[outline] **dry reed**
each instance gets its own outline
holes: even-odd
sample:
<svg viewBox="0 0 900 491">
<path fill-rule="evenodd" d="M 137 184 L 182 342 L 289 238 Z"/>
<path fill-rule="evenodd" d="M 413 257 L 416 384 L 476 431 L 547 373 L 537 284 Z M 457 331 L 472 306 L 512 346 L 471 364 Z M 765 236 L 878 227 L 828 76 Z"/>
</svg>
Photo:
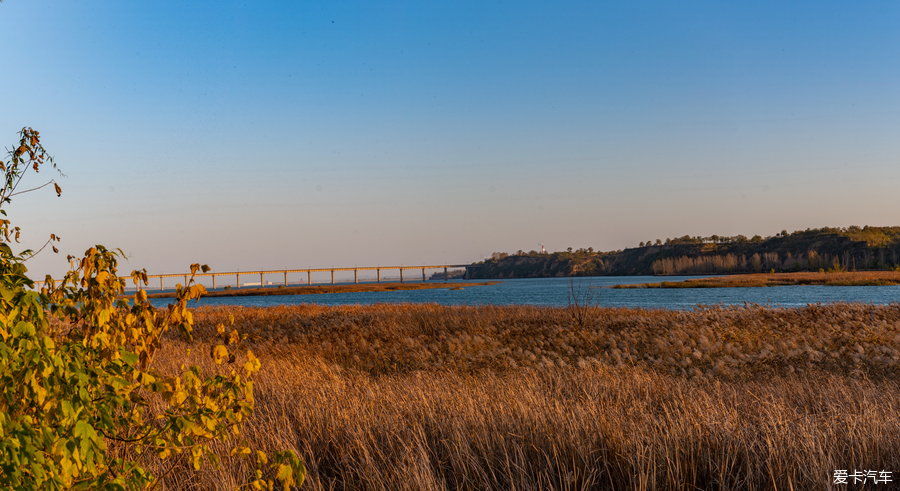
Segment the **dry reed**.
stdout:
<svg viewBox="0 0 900 491">
<path fill-rule="evenodd" d="M 197 310 L 198 337 L 192 342 L 176 338 L 159 360 L 164 364 L 181 363 L 183 349 L 206 350 L 206 333 L 231 314 L 265 367 L 257 379 L 257 411 L 244 432 L 261 449 L 295 448 L 304 456 L 310 472 L 306 487 L 313 489 L 664 489 L 818 489 L 830 487 L 833 469 L 899 470 L 900 445 L 900 306 L 838 305 L 799 309 L 729 308 L 682 312 L 593 308 L 578 326 L 569 308 L 461 307 L 379 305 L 342 307 L 205 308 Z M 176 467 L 161 482 L 167 489 L 233 487 L 248 470 L 227 457 L 221 465 L 192 476 Z"/>
</svg>

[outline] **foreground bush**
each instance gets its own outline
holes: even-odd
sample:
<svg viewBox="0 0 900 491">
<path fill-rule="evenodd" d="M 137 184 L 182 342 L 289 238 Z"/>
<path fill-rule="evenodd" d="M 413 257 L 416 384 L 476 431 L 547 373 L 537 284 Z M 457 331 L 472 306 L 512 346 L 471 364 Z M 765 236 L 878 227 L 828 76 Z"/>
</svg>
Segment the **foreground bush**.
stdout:
<svg viewBox="0 0 900 491">
<path fill-rule="evenodd" d="M 240 362 L 233 352 L 241 336 L 219 324 L 210 352 L 215 371 L 184 365 L 161 374 L 153 363 L 167 332 L 175 330 L 189 336 L 194 322 L 186 303 L 202 294 L 204 288 L 191 282 L 178 288 L 177 299 L 165 309 L 153 308 L 142 289 L 130 299 L 122 298 L 126 282 L 117 276 L 117 254 L 101 246 L 91 247 L 59 285 L 48 280 L 40 291 L 33 291 L 34 283 L 26 275 L 25 261 L 34 256 L 33 251 L 14 252 L 13 247 L 21 232 L 6 219 L 6 208 L 26 173 L 52 165 L 35 130 L 23 129 L 19 142 L 0 165 L 6 176 L 0 192 L 0 231 L 3 237 L 0 243 L 0 483 L 13 489 L 62 488 L 134 488 L 152 484 L 156 478 L 134 459 L 149 453 L 161 460 L 186 460 L 195 471 L 218 457 L 212 446 L 228 439 L 231 453 L 252 459 L 253 464 L 241 481 L 257 488 L 273 487 L 278 480 L 286 487 L 303 479 L 303 465 L 292 452 L 256 453 L 240 443 L 240 426 L 254 408 L 252 377 L 260 363 L 249 351 Z M 146 281 L 146 273 L 135 271 L 131 276 L 136 285 Z M 59 240 L 51 235 L 48 245 Z M 201 266 L 191 267 L 194 274 Z"/>
</svg>

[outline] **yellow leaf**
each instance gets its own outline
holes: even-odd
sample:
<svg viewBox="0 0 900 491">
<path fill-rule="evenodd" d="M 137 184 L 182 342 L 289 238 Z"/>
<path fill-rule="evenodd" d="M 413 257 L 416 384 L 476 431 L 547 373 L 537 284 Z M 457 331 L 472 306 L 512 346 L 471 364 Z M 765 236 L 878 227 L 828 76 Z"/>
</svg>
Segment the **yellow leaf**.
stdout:
<svg viewBox="0 0 900 491">
<path fill-rule="evenodd" d="M 260 370 L 261 364 L 259 360 L 253 353 L 253 352 L 248 350 L 247 355 L 247 360 L 242 367 L 250 374 L 255 373 Z"/>
<path fill-rule="evenodd" d="M 247 447 L 236 447 L 231 451 L 231 455 L 235 455 L 239 454 L 243 455 L 247 455 L 251 453 L 251 449 Z"/>
<path fill-rule="evenodd" d="M 192 454 L 191 458 L 193 466 L 195 470 L 199 470 L 201 466 L 201 460 L 203 453 L 202 448 L 198 447 L 194 447 L 191 451 Z"/>
<path fill-rule="evenodd" d="M 285 464 L 280 464 L 277 468 L 276 474 L 276 478 L 280 481 L 286 486 L 288 486 L 294 482 L 293 475 L 293 470 L 289 465 Z"/>
<path fill-rule="evenodd" d="M 187 399 L 188 393 L 183 390 L 179 389 L 174 391 L 171 398 L 172 403 L 176 405 L 180 404 Z"/>
<path fill-rule="evenodd" d="M 218 345 L 213 348 L 212 356 L 216 364 L 222 364 L 228 357 L 228 352 L 227 348 L 223 345 Z"/>
</svg>

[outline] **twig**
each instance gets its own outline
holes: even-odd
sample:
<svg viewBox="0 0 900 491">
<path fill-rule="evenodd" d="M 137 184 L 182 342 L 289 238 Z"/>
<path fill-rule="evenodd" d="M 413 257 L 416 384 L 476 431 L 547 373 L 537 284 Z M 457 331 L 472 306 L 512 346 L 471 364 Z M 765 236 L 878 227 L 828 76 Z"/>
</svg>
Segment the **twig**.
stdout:
<svg viewBox="0 0 900 491">
<path fill-rule="evenodd" d="M 51 184 L 55 182 L 54 180 L 51 180 L 41 185 L 33 188 L 21 191 L 15 192 L 9 195 L 8 197 L 16 196 L 17 195 L 26 193 L 38 190 Z"/>
</svg>

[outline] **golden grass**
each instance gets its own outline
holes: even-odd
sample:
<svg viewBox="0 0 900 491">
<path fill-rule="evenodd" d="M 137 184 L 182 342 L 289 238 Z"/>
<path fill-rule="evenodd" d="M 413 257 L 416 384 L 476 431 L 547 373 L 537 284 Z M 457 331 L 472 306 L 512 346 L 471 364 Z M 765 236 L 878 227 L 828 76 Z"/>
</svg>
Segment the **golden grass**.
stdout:
<svg viewBox="0 0 900 491">
<path fill-rule="evenodd" d="M 850 272 L 809 272 L 741 274 L 675 281 L 667 281 L 651 283 L 616 285 L 611 288 L 712 288 L 735 287 L 760 287 L 806 285 L 841 286 L 889 286 L 900 285 L 900 271 L 854 271 Z"/>
<path fill-rule="evenodd" d="M 487 286 L 499 283 L 498 281 L 489 281 L 487 282 L 433 282 L 429 283 L 417 282 L 402 283 L 398 282 L 346 284 L 342 285 L 326 285 L 272 286 L 260 288 L 231 288 L 210 290 L 203 296 L 210 297 L 262 296 L 269 295 L 295 295 L 337 293 L 370 292 L 384 292 L 429 289 L 459 289 L 472 286 Z M 148 294 L 148 298 L 172 298 L 176 296 L 175 292 L 160 292 Z"/>
<path fill-rule="evenodd" d="M 757 308 L 720 308 L 688 312 L 594 308 L 446 307 L 431 305 L 380 305 L 339 307 L 199 308 L 197 340 L 176 339 L 159 357 L 164 366 L 182 362 L 185 347 L 205 354 L 209 332 L 230 314 L 264 364 L 257 380 L 257 411 L 245 430 L 252 443 L 263 449 L 294 448 L 302 454 L 310 471 L 307 486 L 312 489 L 536 489 L 541 488 L 702 489 L 827 488 L 834 469 L 860 468 L 897 471 L 900 444 L 900 306 L 836 305 L 787 310 Z M 193 476 L 176 468 L 164 478 L 163 487 L 209 489 L 235 485 L 247 470 L 227 457 L 221 466 Z M 146 456 L 148 465 L 163 470 L 163 465 Z"/>
</svg>

